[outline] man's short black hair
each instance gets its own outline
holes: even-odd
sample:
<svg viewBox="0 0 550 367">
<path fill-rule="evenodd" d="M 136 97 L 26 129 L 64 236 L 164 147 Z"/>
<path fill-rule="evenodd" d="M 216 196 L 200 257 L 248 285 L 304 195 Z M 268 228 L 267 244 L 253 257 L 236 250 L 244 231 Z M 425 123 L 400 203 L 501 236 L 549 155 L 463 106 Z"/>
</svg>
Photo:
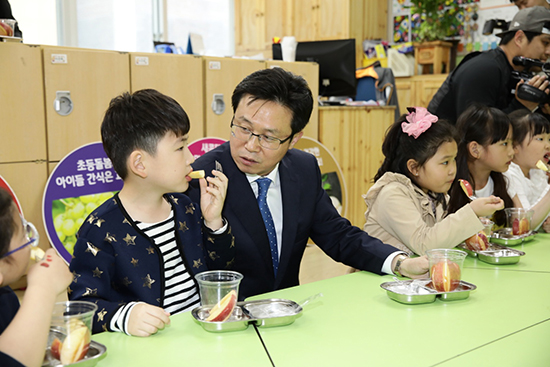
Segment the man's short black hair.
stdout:
<svg viewBox="0 0 550 367">
<path fill-rule="evenodd" d="M 300 76 L 298 76 L 279 67 L 275 67 L 271 69 L 262 69 L 251 74 L 241 81 L 234 90 L 232 97 L 232 101 L 233 111 L 235 112 L 242 98 L 247 95 L 251 95 L 254 100 L 263 100 L 275 102 L 287 108 L 291 111 L 292 115 L 291 127 L 293 135 L 303 130 L 309 121 L 313 107 L 313 99 L 311 91 L 306 81 Z"/>
<path fill-rule="evenodd" d="M 152 155 L 156 153 L 158 143 L 169 131 L 178 136 L 183 136 L 189 132 L 190 124 L 187 114 L 179 104 L 172 98 L 152 89 L 145 89 L 130 93 L 126 92 L 119 96 L 112 99 L 101 126 L 101 133 L 104 150 L 112 162 L 114 169 L 121 178 L 125 179 L 128 173 L 127 160 L 132 151 L 136 149 L 142 149 Z"/>
<path fill-rule="evenodd" d="M 503 35 L 500 41 L 499 45 L 505 45 L 509 43 L 514 37 L 516 33 L 517 32 L 510 32 L 504 35 Z M 526 37 L 530 43 L 532 41 L 534 37 L 535 37 L 542 34 L 540 33 L 526 31 L 522 31 L 526 36 Z"/>
</svg>

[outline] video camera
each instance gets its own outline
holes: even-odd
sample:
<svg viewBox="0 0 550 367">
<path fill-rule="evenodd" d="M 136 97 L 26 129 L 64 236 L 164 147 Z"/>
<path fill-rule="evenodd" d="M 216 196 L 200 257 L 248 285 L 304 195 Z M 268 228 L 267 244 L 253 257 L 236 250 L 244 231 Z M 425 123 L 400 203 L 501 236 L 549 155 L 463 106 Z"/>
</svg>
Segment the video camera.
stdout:
<svg viewBox="0 0 550 367">
<path fill-rule="evenodd" d="M 513 71 L 512 76 L 516 84 L 521 80 L 525 82 L 519 86 L 516 92 L 516 96 L 521 99 L 541 104 L 550 103 L 550 96 L 543 91 L 526 83 L 537 74 L 533 71 L 531 71 L 531 68 L 536 67 L 541 69 L 546 75 L 548 80 L 550 76 L 550 62 L 543 62 L 537 59 L 532 59 L 521 56 L 515 56 L 512 61 L 514 65 L 525 67 L 523 71 Z"/>
</svg>

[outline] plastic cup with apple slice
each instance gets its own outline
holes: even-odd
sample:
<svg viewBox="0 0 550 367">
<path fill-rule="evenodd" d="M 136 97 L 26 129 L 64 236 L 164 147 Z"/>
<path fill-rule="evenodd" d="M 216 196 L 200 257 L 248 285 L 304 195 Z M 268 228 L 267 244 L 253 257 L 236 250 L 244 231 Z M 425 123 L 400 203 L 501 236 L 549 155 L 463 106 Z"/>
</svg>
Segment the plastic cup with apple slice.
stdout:
<svg viewBox="0 0 550 367">
<path fill-rule="evenodd" d="M 201 301 L 201 305 L 210 308 L 209 315 L 205 320 L 211 322 L 223 322 L 230 318 L 232 314 L 238 298 L 238 291 L 240 283 L 243 277 L 240 273 L 234 271 L 220 270 L 214 270 L 198 273 L 195 277 L 199 285 L 199 290 Z"/>
<path fill-rule="evenodd" d="M 524 235 L 530 232 L 531 228 L 531 219 L 533 214 L 533 210 L 529 210 L 522 208 L 505 208 L 505 212 L 507 220 L 507 227 L 512 229 L 512 234 L 515 236 L 519 236 Z"/>
<path fill-rule="evenodd" d="M 425 252 L 429 260 L 430 277 L 432 281 L 432 285 L 434 289 L 440 292 L 450 292 L 456 289 L 460 283 L 463 261 L 467 254 L 463 251 L 452 249 L 432 249 Z"/>
<path fill-rule="evenodd" d="M 88 351 L 91 340 L 91 330 L 93 318 L 98 306 L 94 303 L 85 301 L 68 301 L 55 304 L 50 329 L 50 336 L 48 340 L 48 358 L 64 365 L 75 363 L 85 358 Z"/>
</svg>

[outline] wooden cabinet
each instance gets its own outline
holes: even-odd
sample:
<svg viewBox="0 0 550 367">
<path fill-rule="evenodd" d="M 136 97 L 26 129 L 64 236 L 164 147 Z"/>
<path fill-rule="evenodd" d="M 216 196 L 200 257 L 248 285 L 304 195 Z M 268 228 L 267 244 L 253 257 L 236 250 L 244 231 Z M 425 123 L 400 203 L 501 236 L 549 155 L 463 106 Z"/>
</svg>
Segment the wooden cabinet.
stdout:
<svg viewBox="0 0 550 367">
<path fill-rule="evenodd" d="M 319 116 L 319 140 L 334 156 L 342 169 L 348 194 L 348 208 L 346 216 L 352 224 L 362 228 L 365 222 L 364 213 L 367 208 L 362 197 L 373 184 L 373 179 L 384 158 L 381 148 L 387 128 L 394 122 L 394 107 L 320 107 Z"/>
<path fill-rule="evenodd" d="M 1 128 L 0 137 L 0 162 L 14 162 L 47 160 L 46 143 L 46 134 L 45 115 L 43 106 L 44 100 L 42 62 L 41 51 L 39 47 L 16 43 L 8 43 L 0 42 L 0 84 L 1 88 L 0 97 Z"/>
<path fill-rule="evenodd" d="M 129 57 L 127 53 L 108 51 L 43 46 L 45 98 L 45 102 L 49 161 L 58 161 L 74 149 L 88 143 L 101 140 L 100 127 L 103 117 L 111 99 L 130 89 Z M 72 111 L 66 115 L 59 114 L 55 108 L 60 106 L 64 109 L 68 104 L 72 104 Z M 71 103 L 62 97 L 70 93 Z"/>
<path fill-rule="evenodd" d="M 9 184 L 19 199 L 26 218 L 36 226 L 41 239 L 40 246 L 45 249 L 50 248 L 45 232 L 42 219 L 41 203 L 43 190 L 47 179 L 46 123 L 45 123 L 42 55 L 40 47 L 16 43 L 6 43 L 0 42 L 0 84 L 2 89 L 0 93 L 0 174 Z"/>
<path fill-rule="evenodd" d="M 280 67 L 304 78 L 308 84 L 312 92 L 313 100 L 314 102 L 311 117 L 304 131 L 304 135 L 312 138 L 318 141 L 318 119 L 319 109 L 317 99 L 318 99 L 319 81 L 319 66 L 317 63 L 305 62 L 288 62 L 270 60 L 266 62 L 266 68 Z"/>
<path fill-rule="evenodd" d="M 435 74 L 433 75 L 424 75 L 408 77 L 397 77 L 395 85 L 398 98 L 398 102 L 402 113 L 406 113 L 406 107 L 414 106 L 427 107 L 433 96 L 446 79 L 447 74 Z"/>
<path fill-rule="evenodd" d="M 206 123 L 205 128 L 205 135 L 209 137 L 216 137 L 229 140 L 230 134 L 230 125 L 233 114 L 231 99 L 233 91 L 240 81 L 247 76 L 257 70 L 265 69 L 265 62 L 263 61 L 213 57 L 203 57 L 205 74 L 204 83 L 204 96 L 205 100 L 204 104 L 205 112 L 204 114 Z"/>
<path fill-rule="evenodd" d="M 356 65 L 361 66 L 363 54 L 362 41 L 366 39 L 387 39 L 387 17 L 388 5 L 386 0 L 285 0 L 280 2 L 263 0 L 235 0 L 235 38 L 237 55 L 248 55 L 263 53 L 265 58 L 271 58 L 271 46 L 273 37 L 295 36 L 298 42 L 305 41 L 344 39 L 352 38 L 356 39 Z"/>
<path fill-rule="evenodd" d="M 130 53 L 130 83 L 132 92 L 147 88 L 152 88 L 173 98 L 181 105 L 188 115 L 191 127 L 189 134 L 189 143 L 205 136 L 203 89 L 203 63 L 201 58 L 196 56 L 147 53 Z"/>
</svg>

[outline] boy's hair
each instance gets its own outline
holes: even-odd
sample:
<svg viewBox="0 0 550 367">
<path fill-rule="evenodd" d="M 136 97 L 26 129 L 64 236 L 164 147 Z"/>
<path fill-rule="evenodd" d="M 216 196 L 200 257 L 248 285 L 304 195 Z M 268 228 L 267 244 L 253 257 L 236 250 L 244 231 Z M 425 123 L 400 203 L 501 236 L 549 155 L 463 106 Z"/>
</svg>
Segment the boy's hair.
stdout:
<svg viewBox="0 0 550 367">
<path fill-rule="evenodd" d="M 508 114 L 512 124 L 513 132 L 514 146 L 521 145 L 527 137 L 528 138 L 532 139 L 536 135 L 550 133 L 550 121 L 540 113 L 533 113 L 525 109 L 520 109 Z"/>
<path fill-rule="evenodd" d="M 263 69 L 255 72 L 249 75 L 240 82 L 235 89 L 232 96 L 232 103 L 233 111 L 235 112 L 242 98 L 246 95 L 250 95 L 253 97 L 252 101 L 259 100 L 271 101 L 279 104 L 287 108 L 291 111 L 292 115 L 291 127 L 292 131 L 292 136 L 304 129 L 310 118 L 313 107 L 313 99 L 311 91 L 307 83 L 301 76 L 297 76 L 279 67 L 269 69 Z"/>
<path fill-rule="evenodd" d="M 400 173 L 408 177 L 414 182 L 416 177 L 409 170 L 407 166 L 408 160 L 414 159 L 421 168 L 429 159 L 435 155 L 438 149 L 443 143 L 457 141 L 456 130 L 451 124 L 444 120 L 439 120 L 433 124 L 416 139 L 403 132 L 402 127 L 402 123 L 406 121 L 407 114 L 404 114 L 389 128 L 382 146 L 382 151 L 385 158 L 374 179 L 375 182 L 382 177 L 386 172 Z"/>
<path fill-rule="evenodd" d="M 0 257 L 7 253 L 12 239 L 17 230 L 17 222 L 14 220 L 17 209 L 12 197 L 7 191 L 0 187 Z"/>
<path fill-rule="evenodd" d="M 475 181 L 469 172 L 468 161 L 473 160 L 468 149 L 468 143 L 475 142 L 485 147 L 506 139 L 508 135 L 511 125 L 511 121 L 507 115 L 499 109 L 478 104 L 473 104 L 464 111 L 459 117 L 457 121 L 457 128 L 460 139 L 458 146 L 457 165 L 457 177 L 450 190 L 449 213 L 454 213 L 470 201 L 461 188 L 458 179 L 463 179 L 468 180 L 475 188 Z M 493 194 L 501 198 L 504 202 L 506 208 L 513 207 L 513 202 L 507 191 L 507 183 L 502 173 L 493 171 L 490 175 L 494 183 L 494 189 Z M 504 211 L 498 211 L 494 215 L 495 223 L 502 226 L 506 221 Z"/>
<path fill-rule="evenodd" d="M 190 128 L 189 118 L 181 106 L 172 98 L 152 89 L 138 90 L 132 94 L 126 92 L 119 96 L 112 99 L 106 112 L 101 127 L 101 133 L 104 150 L 110 159 L 117 174 L 124 180 L 128 176 L 127 160 L 132 151 L 136 149 L 141 149 L 152 155 L 155 155 L 158 143 L 167 133 L 172 132 L 177 136 L 182 136 L 188 133 Z"/>
</svg>

